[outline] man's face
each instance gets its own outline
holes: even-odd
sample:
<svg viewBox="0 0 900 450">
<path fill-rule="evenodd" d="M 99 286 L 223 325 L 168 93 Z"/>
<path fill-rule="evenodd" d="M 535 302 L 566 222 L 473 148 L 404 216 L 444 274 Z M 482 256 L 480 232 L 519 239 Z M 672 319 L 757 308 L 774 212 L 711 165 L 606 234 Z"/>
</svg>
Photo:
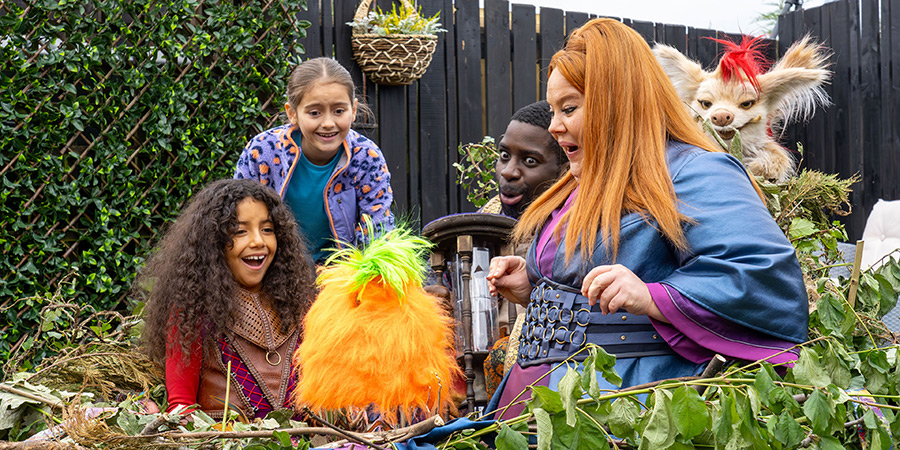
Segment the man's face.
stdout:
<svg viewBox="0 0 900 450">
<path fill-rule="evenodd" d="M 498 146 L 500 154 L 495 166 L 495 175 L 498 182 L 503 214 L 517 219 L 534 198 L 538 196 L 556 180 L 560 171 L 560 167 L 555 150 L 550 147 L 553 138 L 547 130 L 533 125 L 511 120 Z"/>
</svg>

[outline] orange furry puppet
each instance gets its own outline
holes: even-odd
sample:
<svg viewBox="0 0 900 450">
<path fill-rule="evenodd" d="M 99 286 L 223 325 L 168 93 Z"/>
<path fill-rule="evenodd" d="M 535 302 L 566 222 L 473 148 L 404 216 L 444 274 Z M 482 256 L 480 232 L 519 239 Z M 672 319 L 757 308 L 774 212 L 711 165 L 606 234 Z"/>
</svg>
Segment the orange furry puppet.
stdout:
<svg viewBox="0 0 900 450">
<path fill-rule="evenodd" d="M 432 244 L 404 229 L 398 228 L 371 242 L 364 250 L 346 248 L 334 254 L 319 275 L 320 293 L 304 319 L 304 339 L 294 355 L 295 366 L 300 368 L 299 382 L 294 394 L 294 405 L 307 405 L 312 411 L 371 406 L 385 413 L 387 421 L 396 412 L 406 413 L 409 419 L 415 411 L 439 413 L 450 403 L 451 378 L 460 375 L 453 353 L 453 321 L 441 305 L 439 299 L 426 293 L 421 286 L 425 265 L 423 255 Z"/>
</svg>

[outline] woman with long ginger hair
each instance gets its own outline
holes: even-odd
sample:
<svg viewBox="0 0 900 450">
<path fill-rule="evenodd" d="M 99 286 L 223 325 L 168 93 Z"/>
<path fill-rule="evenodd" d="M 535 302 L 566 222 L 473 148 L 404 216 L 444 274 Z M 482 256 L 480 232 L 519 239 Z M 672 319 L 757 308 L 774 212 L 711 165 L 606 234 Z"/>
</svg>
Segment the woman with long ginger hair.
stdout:
<svg viewBox="0 0 900 450">
<path fill-rule="evenodd" d="M 494 399 L 501 408 L 558 362 L 574 354 L 590 341 L 617 356 L 616 367 L 625 387 L 668 378 L 698 374 L 716 353 L 731 359 L 756 360 L 766 358 L 775 365 L 794 361 L 798 355 L 786 350 L 806 339 L 808 322 L 807 299 L 795 251 L 767 211 L 755 183 L 738 160 L 714 147 L 690 116 L 643 38 L 630 28 L 612 19 L 594 19 L 572 33 L 565 48 L 552 56 L 546 94 L 554 117 L 549 129 L 569 157 L 570 171 L 526 209 L 515 230 L 516 240 L 534 239 L 527 257 L 498 257 L 492 261 L 489 277 L 494 291 L 528 308 L 517 360 Z M 537 382 L 555 389 L 565 367 Z M 508 408 L 503 417 L 514 417 L 522 406 Z"/>
</svg>

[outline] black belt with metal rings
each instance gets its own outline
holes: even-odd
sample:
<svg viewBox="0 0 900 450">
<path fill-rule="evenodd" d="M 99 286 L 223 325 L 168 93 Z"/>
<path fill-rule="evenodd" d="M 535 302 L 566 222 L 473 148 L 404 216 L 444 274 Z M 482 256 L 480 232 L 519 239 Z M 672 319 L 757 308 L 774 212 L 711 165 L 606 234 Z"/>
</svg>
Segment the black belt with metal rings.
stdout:
<svg viewBox="0 0 900 450">
<path fill-rule="evenodd" d="M 621 358 L 675 354 L 670 346 L 660 337 L 651 324 L 649 317 L 622 312 L 603 315 L 599 305 L 590 306 L 587 298 L 581 295 L 579 290 L 542 278 L 532 290 L 529 304 L 526 310 L 526 319 L 520 338 L 518 361 L 523 367 L 561 361 L 575 354 L 588 342 L 602 346 L 606 352 Z M 574 358 L 581 361 L 589 355 L 582 353 Z"/>
</svg>

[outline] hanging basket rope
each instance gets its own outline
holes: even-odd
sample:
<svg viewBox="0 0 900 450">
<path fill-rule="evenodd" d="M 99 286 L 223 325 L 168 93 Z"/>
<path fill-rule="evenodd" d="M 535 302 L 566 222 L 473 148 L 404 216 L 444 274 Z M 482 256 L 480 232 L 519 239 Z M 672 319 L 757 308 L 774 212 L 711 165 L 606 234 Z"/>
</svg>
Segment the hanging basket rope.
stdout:
<svg viewBox="0 0 900 450">
<path fill-rule="evenodd" d="M 363 72 L 375 83 L 385 85 L 407 85 L 420 78 L 425 72 L 430 63 L 436 47 L 437 39 L 435 35 L 422 34 L 418 35 L 400 35 L 382 36 L 377 34 L 361 33 L 354 28 L 351 41 L 354 57 Z M 357 21 L 362 20 L 369 12 L 375 0 L 362 0 L 353 19 Z M 403 5 L 414 10 L 408 0 L 400 0 Z"/>
</svg>

